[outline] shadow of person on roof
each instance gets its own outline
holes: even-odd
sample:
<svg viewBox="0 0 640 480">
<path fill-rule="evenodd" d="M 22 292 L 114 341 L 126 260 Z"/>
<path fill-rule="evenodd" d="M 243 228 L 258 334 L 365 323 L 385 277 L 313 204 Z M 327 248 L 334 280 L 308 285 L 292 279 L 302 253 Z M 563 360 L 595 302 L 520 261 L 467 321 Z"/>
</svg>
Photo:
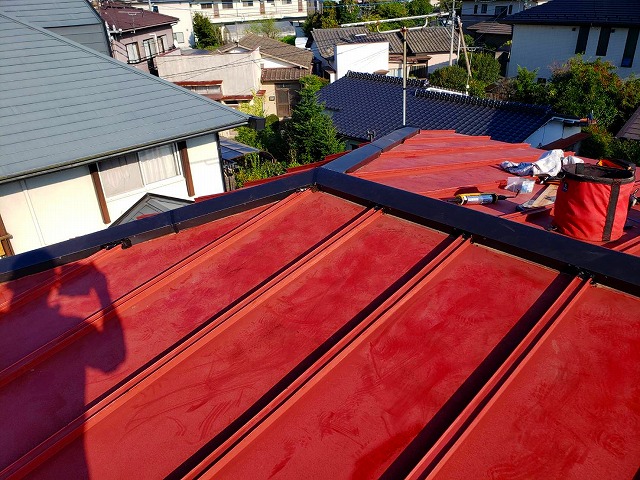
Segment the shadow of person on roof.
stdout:
<svg viewBox="0 0 640 480">
<path fill-rule="evenodd" d="M 51 478 L 90 478 L 90 461 L 85 450 L 85 433 L 88 428 L 88 418 L 97 410 L 98 404 L 117 382 L 114 374 L 127 355 L 120 319 L 114 309 L 107 279 L 91 258 L 28 275 L 30 255 L 19 255 L 2 261 L 12 262 L 9 280 L 0 284 L 0 429 L 3 433 L 0 437 L 0 477 L 5 473 L 25 474 L 31 472 Z"/>
</svg>

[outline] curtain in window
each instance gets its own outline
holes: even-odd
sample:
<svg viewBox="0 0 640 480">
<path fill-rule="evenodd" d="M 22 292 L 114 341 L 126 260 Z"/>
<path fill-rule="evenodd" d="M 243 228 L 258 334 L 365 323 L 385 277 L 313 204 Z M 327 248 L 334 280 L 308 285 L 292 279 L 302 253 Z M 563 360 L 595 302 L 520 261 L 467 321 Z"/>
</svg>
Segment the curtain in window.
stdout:
<svg viewBox="0 0 640 480">
<path fill-rule="evenodd" d="M 135 154 L 131 154 L 126 156 L 104 161 L 99 163 L 100 176 L 104 191 L 105 196 L 109 197 L 135 190 L 143 187 L 143 181 L 137 158 Z"/>
<path fill-rule="evenodd" d="M 178 167 L 172 144 L 145 150 L 138 152 L 138 156 L 140 160 L 140 165 L 145 184 L 149 184 L 179 175 Z"/>
</svg>

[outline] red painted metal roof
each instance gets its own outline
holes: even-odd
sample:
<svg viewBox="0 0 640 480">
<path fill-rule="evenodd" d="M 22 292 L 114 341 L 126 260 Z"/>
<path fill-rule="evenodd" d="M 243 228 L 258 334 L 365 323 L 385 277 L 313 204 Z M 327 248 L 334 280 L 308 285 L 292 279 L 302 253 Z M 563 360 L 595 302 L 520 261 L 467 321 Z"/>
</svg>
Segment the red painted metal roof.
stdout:
<svg viewBox="0 0 640 480">
<path fill-rule="evenodd" d="M 640 407 L 637 387 L 640 376 L 640 306 L 637 279 L 616 284 L 546 259 L 544 250 L 530 256 L 521 244 L 489 242 L 484 236 L 449 228 L 447 214 L 495 225 L 496 231 L 532 232 L 530 237 L 548 240 L 550 259 L 568 245 L 583 249 L 589 261 L 598 253 L 606 264 L 638 265 L 638 258 L 507 222 L 467 209 L 393 191 L 380 185 L 321 168 L 170 212 L 173 221 L 190 212 L 198 213 L 145 241 L 136 242 L 136 224 L 158 228 L 163 214 L 112 229 L 108 233 L 128 232 L 134 246 L 106 250 L 65 263 L 53 250 L 15 258 L 13 271 L 20 272 L 33 257 L 64 264 L 0 283 L 0 477 L 77 478 L 423 478 L 632 478 L 640 464 Z M 420 157 L 414 140 L 391 148 L 356 173 L 372 175 L 377 171 L 420 191 L 432 184 L 449 188 L 439 174 L 447 165 L 444 152 L 430 156 L 436 181 L 409 159 Z M 491 150 L 486 139 L 438 139 L 430 132 L 421 137 L 428 143 L 468 152 L 478 166 L 488 162 L 478 151 Z M 463 160 L 451 155 L 449 174 L 459 183 Z M 401 176 L 398 166 L 420 175 L 421 185 Z M 533 149 L 516 146 L 518 159 L 534 154 Z M 399 207 L 404 198 L 411 200 L 406 213 Z M 80 238 L 67 244 L 82 251 Z M 411 208 L 425 204 L 424 216 Z"/>
</svg>

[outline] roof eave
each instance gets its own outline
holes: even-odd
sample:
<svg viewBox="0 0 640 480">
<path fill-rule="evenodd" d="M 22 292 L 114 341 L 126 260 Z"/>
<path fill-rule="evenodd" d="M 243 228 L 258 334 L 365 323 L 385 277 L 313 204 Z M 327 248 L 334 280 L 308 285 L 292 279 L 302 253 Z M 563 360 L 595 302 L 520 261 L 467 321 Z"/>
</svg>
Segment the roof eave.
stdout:
<svg viewBox="0 0 640 480">
<path fill-rule="evenodd" d="M 246 121 L 238 122 L 220 127 L 206 129 L 188 134 L 175 136 L 144 144 L 142 144 L 119 150 L 112 151 L 85 157 L 62 163 L 28 171 L 19 174 L 0 177 L 0 184 L 3 184 L 72 168 L 83 166 L 132 153 L 142 150 L 172 143 L 182 140 L 185 140 L 244 126 L 249 123 L 248 117 Z"/>
</svg>

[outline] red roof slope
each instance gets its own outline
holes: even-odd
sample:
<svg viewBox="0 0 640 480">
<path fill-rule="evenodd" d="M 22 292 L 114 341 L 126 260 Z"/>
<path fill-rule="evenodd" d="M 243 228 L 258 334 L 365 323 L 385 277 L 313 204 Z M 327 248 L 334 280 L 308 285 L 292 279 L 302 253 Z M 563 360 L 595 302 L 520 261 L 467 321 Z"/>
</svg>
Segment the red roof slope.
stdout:
<svg viewBox="0 0 640 480">
<path fill-rule="evenodd" d="M 472 478 L 534 478 L 632 478 L 640 461 L 640 407 L 637 401 L 637 380 L 640 376 L 640 280 L 625 269 L 640 269 L 640 259 L 340 173 L 350 153 L 324 166 L 0 262 L 0 311 L 0 476 L 61 478 L 355 478 Z M 384 147 L 380 163 L 400 146 L 384 138 L 354 152 L 358 156 Z M 403 176 L 388 163 L 384 175 Z M 521 146 L 520 158 L 534 153 Z M 455 148 L 456 138 L 440 141 Z M 419 152 L 404 149 L 404 159 Z M 374 162 L 361 170 L 374 173 Z"/>
</svg>

